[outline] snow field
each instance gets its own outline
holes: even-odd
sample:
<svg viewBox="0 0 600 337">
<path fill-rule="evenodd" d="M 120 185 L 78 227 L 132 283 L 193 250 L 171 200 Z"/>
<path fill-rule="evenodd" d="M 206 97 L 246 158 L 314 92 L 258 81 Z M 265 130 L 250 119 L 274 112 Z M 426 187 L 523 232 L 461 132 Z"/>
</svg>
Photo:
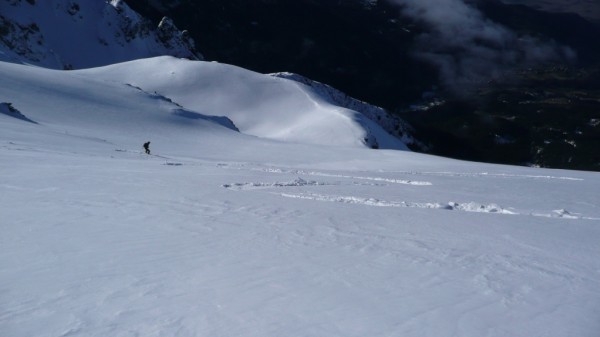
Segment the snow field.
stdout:
<svg viewBox="0 0 600 337">
<path fill-rule="evenodd" d="M 247 130 L 297 124 L 291 116 L 273 121 L 268 97 L 259 96 L 256 107 L 248 110 L 247 129 L 232 115 L 213 113 L 246 105 L 223 93 L 204 110 L 192 100 L 196 81 L 187 92 L 154 92 L 129 78 L 101 77 L 112 68 L 64 73 L 0 63 L 0 101 L 9 102 L 35 124 L 1 112 L 0 123 L 0 335 L 14 336 L 466 336 L 596 336 L 600 328 L 600 195 L 600 177 L 597 173 L 538 169 L 464 162 L 402 151 L 370 150 L 352 141 L 326 146 L 310 132 L 289 142 L 271 136 L 276 130 L 259 135 L 246 135 Z M 179 75 L 198 65 L 161 58 L 130 65 L 149 79 L 158 62 L 170 64 Z M 295 88 L 290 91 L 290 112 L 317 113 L 305 109 Z M 353 140 L 360 123 L 348 128 L 341 139 Z M 218 64 L 220 76 L 232 76 L 238 72 Z M 143 155 L 141 143 L 150 139 L 152 156 Z M 235 85 L 260 87 L 250 77 Z M 147 82 L 165 89 L 170 82 L 156 79 Z M 285 106 L 285 94 L 272 106 Z M 280 82 L 264 82 L 276 88 Z"/>
</svg>

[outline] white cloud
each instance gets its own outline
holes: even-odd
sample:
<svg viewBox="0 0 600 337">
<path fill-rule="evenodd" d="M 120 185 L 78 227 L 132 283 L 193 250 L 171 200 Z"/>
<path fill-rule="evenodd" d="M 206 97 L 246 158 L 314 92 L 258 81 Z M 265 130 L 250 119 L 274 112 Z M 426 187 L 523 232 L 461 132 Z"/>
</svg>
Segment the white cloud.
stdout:
<svg viewBox="0 0 600 337">
<path fill-rule="evenodd" d="M 428 31 L 418 36 L 415 55 L 432 63 L 439 68 L 442 82 L 449 88 L 463 89 L 477 83 L 498 77 L 510 69 L 520 65 L 528 66 L 573 56 L 574 52 L 551 41 L 543 41 L 530 36 L 521 36 L 507 28 L 486 18 L 479 10 L 461 0 L 391 0 L 401 6 L 403 13 L 428 26 Z"/>
</svg>

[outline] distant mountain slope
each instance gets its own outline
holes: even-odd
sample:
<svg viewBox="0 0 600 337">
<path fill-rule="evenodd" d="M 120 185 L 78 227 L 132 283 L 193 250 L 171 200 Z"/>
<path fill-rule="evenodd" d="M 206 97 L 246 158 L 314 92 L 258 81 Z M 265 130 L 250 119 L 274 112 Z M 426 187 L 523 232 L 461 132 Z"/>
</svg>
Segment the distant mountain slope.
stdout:
<svg viewBox="0 0 600 337">
<path fill-rule="evenodd" d="M 39 1 L 29 0 L 7 0 L 0 2 L 0 60 L 12 62 L 32 64 L 48 68 L 61 69 L 86 68 L 141 58 L 164 55 L 193 59 L 203 59 L 202 55 L 194 49 L 194 41 L 184 32 L 179 31 L 170 19 L 164 17 L 157 27 L 131 9 L 121 0 L 102 1 L 50 0 Z"/>
</svg>

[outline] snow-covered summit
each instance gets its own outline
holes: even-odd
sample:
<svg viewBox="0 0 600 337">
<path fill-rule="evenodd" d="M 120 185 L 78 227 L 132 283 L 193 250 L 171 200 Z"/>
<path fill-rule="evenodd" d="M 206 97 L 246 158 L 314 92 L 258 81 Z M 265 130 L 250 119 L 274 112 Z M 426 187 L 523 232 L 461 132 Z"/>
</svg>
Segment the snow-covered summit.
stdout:
<svg viewBox="0 0 600 337">
<path fill-rule="evenodd" d="M 7 0 L 0 3 L 0 60 L 17 63 L 25 63 L 55 69 L 75 69 L 93 67 L 142 58 L 165 55 L 191 59 L 202 59 L 202 55 L 195 50 L 194 42 L 185 31 L 180 32 L 169 18 L 163 19 L 158 27 L 153 27 L 152 23 L 135 12 L 124 2 L 120 0 L 103 1 L 51 0 L 38 1 L 32 0 Z"/>
</svg>

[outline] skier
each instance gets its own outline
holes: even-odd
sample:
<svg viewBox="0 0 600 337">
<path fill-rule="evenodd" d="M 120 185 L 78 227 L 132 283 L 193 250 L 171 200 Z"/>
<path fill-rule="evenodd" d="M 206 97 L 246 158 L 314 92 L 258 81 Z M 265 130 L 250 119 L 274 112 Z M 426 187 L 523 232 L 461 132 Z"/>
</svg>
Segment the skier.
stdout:
<svg viewBox="0 0 600 337">
<path fill-rule="evenodd" d="M 145 143 L 144 142 L 143 146 L 145 150 L 145 153 L 149 155 L 150 155 L 150 148 L 149 150 L 150 141 L 149 141 Z"/>
</svg>

